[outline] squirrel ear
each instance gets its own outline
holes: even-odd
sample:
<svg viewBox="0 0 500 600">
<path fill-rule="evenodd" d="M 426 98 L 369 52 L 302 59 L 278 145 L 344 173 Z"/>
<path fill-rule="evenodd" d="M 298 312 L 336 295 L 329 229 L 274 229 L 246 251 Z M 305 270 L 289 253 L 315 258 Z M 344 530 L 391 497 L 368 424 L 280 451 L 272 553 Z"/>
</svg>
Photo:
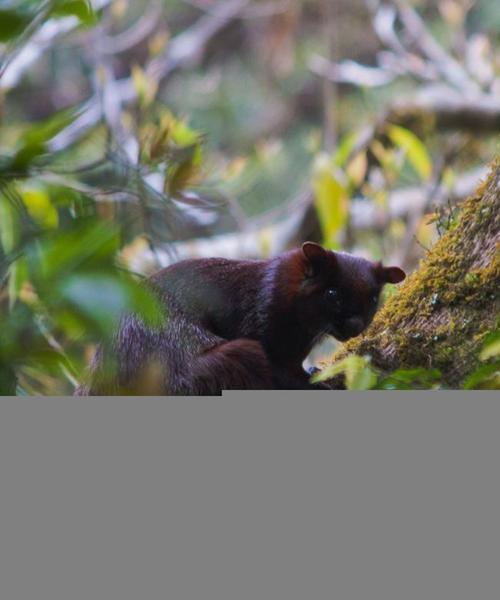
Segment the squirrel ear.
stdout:
<svg viewBox="0 0 500 600">
<path fill-rule="evenodd" d="M 307 259 L 312 262 L 325 259 L 328 255 L 327 251 L 320 245 L 314 242 L 307 241 L 302 244 L 302 251 Z"/>
<path fill-rule="evenodd" d="M 404 280 L 406 276 L 405 272 L 400 268 L 396 266 L 389 267 L 382 267 L 382 279 L 384 283 L 391 283 L 395 284 L 400 282 Z"/>
<path fill-rule="evenodd" d="M 318 272 L 322 265 L 324 265 L 330 253 L 320 245 L 314 242 L 307 241 L 303 243 L 301 248 L 304 255 L 308 262 L 308 268 L 306 272 L 306 276 L 312 276 Z"/>
</svg>

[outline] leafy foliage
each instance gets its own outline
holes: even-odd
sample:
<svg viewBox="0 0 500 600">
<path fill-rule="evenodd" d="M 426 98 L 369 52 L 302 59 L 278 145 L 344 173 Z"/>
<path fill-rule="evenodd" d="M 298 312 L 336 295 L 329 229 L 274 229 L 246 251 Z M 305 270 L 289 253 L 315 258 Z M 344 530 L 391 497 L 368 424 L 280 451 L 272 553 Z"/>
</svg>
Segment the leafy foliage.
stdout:
<svg viewBox="0 0 500 600">
<path fill-rule="evenodd" d="M 464 389 L 500 389 L 500 331 L 496 330 L 487 335 L 485 338 L 481 352 L 479 356 L 481 363 L 476 370 L 471 373 L 464 383 Z"/>
<path fill-rule="evenodd" d="M 52 28 L 68 23 L 85 42 L 81 45 L 65 33 L 62 52 L 48 52 L 49 58 L 16 83 L 17 89 L 0 89 L 0 365 L 0 393 L 71 393 L 98 340 L 109 341 L 114 323 L 124 311 L 135 311 L 154 327 L 162 322 L 160 309 L 137 275 L 127 271 L 123 249 L 140 241 L 152 250 L 191 235 L 189 209 L 218 210 L 198 190 L 238 197 L 238 217 L 258 215 L 268 209 L 280 207 L 307 182 L 312 187 L 324 242 L 332 248 L 362 247 L 375 257 L 390 256 L 406 237 L 406 223 L 398 217 L 365 234 L 352 230 L 352 208 L 369 203 L 386 210 L 390 192 L 406 185 L 429 185 L 444 140 L 431 126 L 414 128 L 380 122 L 369 137 L 363 140 L 363 120 L 373 122 L 373 109 L 398 94 L 403 87 L 391 86 L 376 97 L 370 90 L 340 90 L 338 105 L 339 144 L 332 154 L 321 149 L 320 90 L 305 64 L 311 51 L 323 51 L 315 2 L 277 3 L 277 14 L 263 17 L 256 2 L 224 39 L 210 44 L 203 61 L 193 60 L 182 73 L 172 72 L 172 84 L 164 87 L 151 63 L 165 54 L 177 32 L 198 18 L 200 8 L 190 3 L 165 0 L 160 4 L 169 11 L 168 24 L 158 17 L 154 33 L 115 54 L 97 47 L 96 24 L 109 46 L 128 38 L 118 33 L 122 24 L 130 25 L 130 15 L 146 16 L 147 2 L 112 2 L 102 22 L 100 8 L 108 4 L 86 0 L 11 0 L 0 5 L 0 88 L 3 74 L 49 21 Z M 344 375 L 350 389 L 440 387 L 438 372 L 412 369 L 381 375 L 362 357 L 349 357 L 330 374 Z M 485 342 L 478 370 L 470 376 L 465 387 L 486 387 L 498 384 L 498 337 Z M 484 161 L 490 147 L 485 143 L 466 139 L 473 161 L 460 159 L 447 164 L 441 181 L 451 189 L 455 177 L 467 164 Z M 121 93 L 121 84 L 129 77 L 136 101 L 121 103 L 116 114 L 109 110 L 108 92 Z M 454 226 L 452 206 L 437 209 L 433 219 L 438 232 Z M 417 238 L 425 244 L 430 231 L 428 215 L 423 215 Z M 86 129 L 89 106 L 102 112 L 94 124 Z M 268 247 L 272 230 L 263 229 L 259 233 L 263 248 Z M 196 39 L 193 30 L 184 39 L 181 56 Z M 480 39 L 474 56 L 490 52 Z M 304 30 L 297 26 L 299 11 L 307 22 Z M 249 56 L 248 47 L 253 44 L 256 55 Z M 349 41 L 360 36 L 345 32 Z"/>
<path fill-rule="evenodd" d="M 310 378 L 312 382 L 327 381 L 333 379 L 339 375 L 343 376 L 345 385 L 348 390 L 396 390 L 439 389 L 446 388 L 441 379 L 441 372 L 437 369 L 416 368 L 398 369 L 388 374 L 380 373 L 370 365 L 370 356 L 360 356 L 352 354 L 327 367 Z M 463 385 L 465 390 L 478 389 L 500 389 L 500 331 L 493 331 L 485 337 L 482 348 L 479 354 L 479 365 L 467 378 Z"/>
<path fill-rule="evenodd" d="M 82 113 L 79 107 L 71 107 L 24 125 L 8 135 L 9 145 L 0 149 L 0 336 L 0 394 L 29 393 L 72 393 L 96 343 L 110 341 L 119 318 L 126 312 L 134 312 L 150 326 L 158 327 L 167 316 L 154 295 L 144 286 L 140 278 L 127 270 L 121 259 L 121 247 L 135 235 L 138 214 L 150 236 L 154 236 L 172 207 L 171 198 L 182 198 L 185 189 L 200 173 L 203 158 L 199 134 L 162 107 L 154 105 L 154 93 L 142 103 L 140 112 L 129 117 L 128 130 L 140 140 L 136 162 L 113 141 L 114 132 L 109 129 L 102 141 L 90 146 L 91 158 L 89 162 L 89 136 L 61 150 L 53 143 L 59 134 L 64 135 Z M 60 0 L 46 3 L 26 2 L 0 13 L 0 41 L 9 41 L 14 52 L 27 40 L 29 31 L 38 27 L 49 18 L 77 17 L 83 25 L 93 25 L 97 18 L 88 2 L 81 0 Z M 153 173 L 164 178 L 163 190 L 157 191 L 147 181 Z M 120 207 L 119 219 L 115 206 L 125 196 L 126 210 Z M 136 74 L 135 84 L 147 88 L 147 82 Z M 6 124 L 0 122 L 0 137 Z M 103 126 L 95 127 L 96 135 Z"/>
</svg>

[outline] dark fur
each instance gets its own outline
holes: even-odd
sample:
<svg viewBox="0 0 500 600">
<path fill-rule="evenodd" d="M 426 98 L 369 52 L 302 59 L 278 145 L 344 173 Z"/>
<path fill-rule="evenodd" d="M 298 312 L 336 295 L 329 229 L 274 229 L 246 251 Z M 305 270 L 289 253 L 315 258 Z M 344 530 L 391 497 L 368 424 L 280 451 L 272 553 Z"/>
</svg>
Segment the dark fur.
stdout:
<svg viewBox="0 0 500 600">
<path fill-rule="evenodd" d="M 396 267 L 385 268 L 380 264 L 346 254 L 326 251 L 319 245 L 307 242 L 303 247 L 266 261 L 241 261 L 218 258 L 185 260 L 160 271 L 149 280 L 168 310 L 166 323 L 160 330 L 149 329 L 134 315 L 124 317 L 111 349 L 99 348 L 91 368 L 91 382 L 75 391 L 76 395 L 145 394 L 189 395 L 215 395 L 226 389 L 309 389 L 320 388 L 309 383 L 309 375 L 302 369 L 302 362 L 318 340 L 329 333 L 341 341 L 358 334 L 367 327 L 376 311 L 379 294 L 384 283 L 401 281 L 405 274 Z"/>
</svg>

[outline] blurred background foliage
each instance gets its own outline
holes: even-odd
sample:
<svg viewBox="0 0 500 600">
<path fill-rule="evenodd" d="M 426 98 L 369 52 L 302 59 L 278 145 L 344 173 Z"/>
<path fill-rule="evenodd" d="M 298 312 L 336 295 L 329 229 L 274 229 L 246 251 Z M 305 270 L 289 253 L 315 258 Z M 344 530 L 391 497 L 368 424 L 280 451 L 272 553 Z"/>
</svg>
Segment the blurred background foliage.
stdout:
<svg viewBox="0 0 500 600">
<path fill-rule="evenodd" d="M 423 253 L 453 222 L 457 204 L 475 188 L 496 150 L 500 125 L 500 14 L 496 0 L 155 0 L 0 0 L 0 393 L 71 394 L 99 340 L 108 340 L 121 313 L 133 310 L 152 323 L 166 317 L 140 281 L 153 270 L 186 256 L 268 257 L 308 239 L 414 269 Z M 381 387 L 436 386 L 435 374 L 418 372 L 378 381 Z M 359 361 L 348 366 L 352 387 L 373 387 L 378 379 Z M 315 353 L 316 359 L 335 347 L 332 342 Z M 498 355 L 498 342 L 487 358 Z"/>
</svg>

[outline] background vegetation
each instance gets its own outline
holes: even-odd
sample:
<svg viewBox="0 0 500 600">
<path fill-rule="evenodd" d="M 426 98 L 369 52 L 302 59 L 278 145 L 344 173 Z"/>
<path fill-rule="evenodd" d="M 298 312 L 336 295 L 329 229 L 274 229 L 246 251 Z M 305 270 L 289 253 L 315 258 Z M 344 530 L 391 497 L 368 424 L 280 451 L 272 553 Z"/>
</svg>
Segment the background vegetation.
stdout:
<svg viewBox="0 0 500 600">
<path fill-rule="evenodd" d="M 459 203 L 473 192 L 497 150 L 500 121 L 500 15 L 495 0 L 384 1 L 370 0 L 94 0 L 0 1 L 0 394 L 71 394 L 100 339 L 107 339 L 122 311 L 134 310 L 153 323 L 161 311 L 140 281 L 145 274 L 185 256 L 271 256 L 308 238 L 390 263 L 398 262 L 411 272 L 437 239 L 456 224 Z M 349 357 L 329 375 L 344 371 L 349 388 L 446 386 L 436 369 L 401 369 L 396 376 L 378 375 L 362 357 Z M 467 379 L 466 388 L 498 384 L 498 334 L 485 332 L 481 367 Z M 313 359 L 325 357 L 336 347 L 332 341 L 315 352 Z"/>
</svg>

